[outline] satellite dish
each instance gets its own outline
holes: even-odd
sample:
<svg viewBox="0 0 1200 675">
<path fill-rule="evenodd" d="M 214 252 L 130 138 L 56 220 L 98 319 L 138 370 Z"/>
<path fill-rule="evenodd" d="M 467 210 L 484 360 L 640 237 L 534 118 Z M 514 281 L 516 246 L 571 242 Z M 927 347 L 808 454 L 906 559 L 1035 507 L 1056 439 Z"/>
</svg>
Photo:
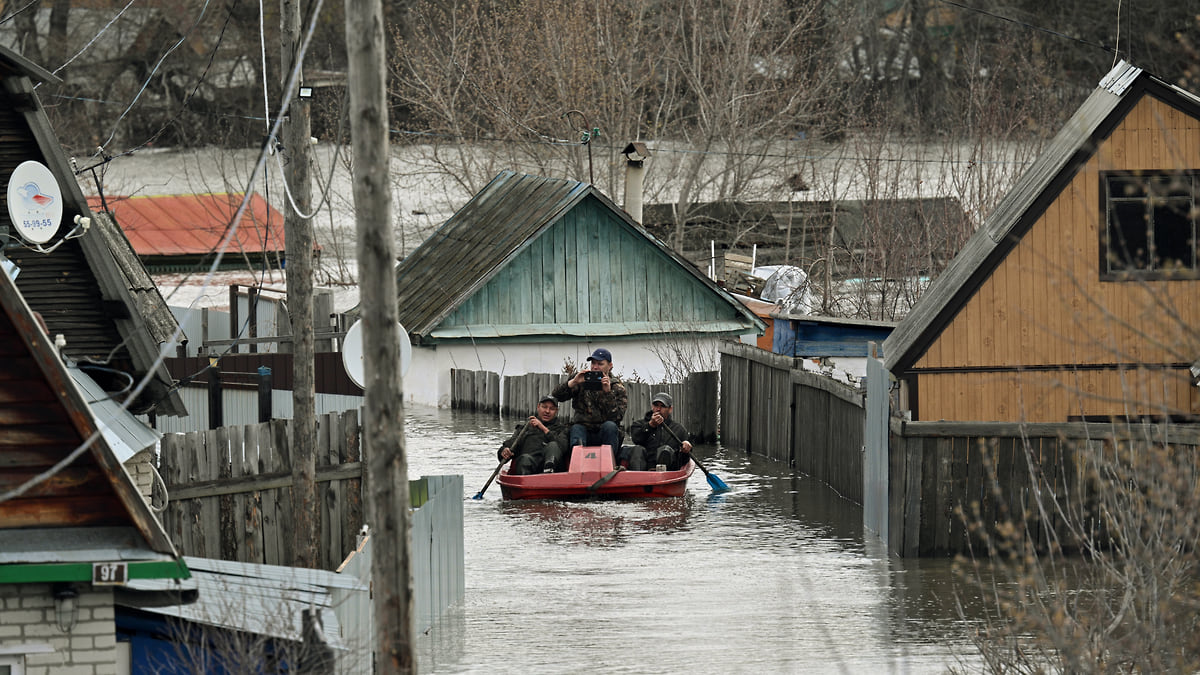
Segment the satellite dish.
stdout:
<svg viewBox="0 0 1200 675">
<path fill-rule="evenodd" d="M 27 243 L 40 244 L 48 242 L 58 230 L 62 220 L 63 208 L 62 192 L 52 172 L 43 164 L 33 160 L 20 163 L 13 172 L 8 183 L 7 196 L 8 213 L 15 230 Z"/>
<path fill-rule="evenodd" d="M 350 379 L 361 388 L 365 388 L 365 373 L 362 328 L 362 321 L 357 321 L 348 331 L 343 340 L 342 351 L 343 364 Z M 412 348 L 410 339 L 403 325 L 397 323 L 400 337 L 400 348 L 401 378 L 407 374 L 412 360 Z"/>
</svg>

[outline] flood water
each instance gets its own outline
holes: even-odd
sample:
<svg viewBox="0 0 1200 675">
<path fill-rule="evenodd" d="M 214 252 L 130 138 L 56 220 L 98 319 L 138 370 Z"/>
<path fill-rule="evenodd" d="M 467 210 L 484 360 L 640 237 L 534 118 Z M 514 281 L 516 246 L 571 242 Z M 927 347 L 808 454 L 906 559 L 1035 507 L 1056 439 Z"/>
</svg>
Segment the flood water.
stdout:
<svg viewBox="0 0 1200 675">
<path fill-rule="evenodd" d="M 954 589 L 962 590 L 947 561 L 890 559 L 873 539 L 864 539 L 860 509 L 816 480 L 793 476 L 786 465 L 713 446 L 697 446 L 696 453 L 733 490 L 714 496 L 701 471 L 694 472 L 684 498 L 630 502 L 504 502 L 494 482 L 482 500 L 472 500 L 496 467 L 495 450 L 514 422 L 489 415 L 418 408 L 408 410 L 406 429 L 410 476 L 459 473 L 464 476 L 465 599 L 418 640 L 419 669 L 424 673 L 803 673 L 921 673 L 979 669 L 955 608 Z"/>
</svg>

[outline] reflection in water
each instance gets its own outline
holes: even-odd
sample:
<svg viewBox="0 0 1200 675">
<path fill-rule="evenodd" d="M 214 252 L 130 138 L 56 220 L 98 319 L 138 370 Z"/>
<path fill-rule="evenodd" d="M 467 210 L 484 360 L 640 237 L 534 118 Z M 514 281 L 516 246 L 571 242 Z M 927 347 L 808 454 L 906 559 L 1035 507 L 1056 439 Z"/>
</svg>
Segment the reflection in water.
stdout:
<svg viewBox="0 0 1200 675">
<path fill-rule="evenodd" d="M 641 533 L 667 533 L 681 529 L 685 525 L 693 496 L 689 495 L 678 499 L 663 499 L 619 502 L 615 501 L 573 502 L 553 501 L 511 501 L 500 504 L 500 512 L 515 521 L 513 528 L 531 527 L 549 543 L 600 547 L 625 545 L 631 536 Z"/>
<path fill-rule="evenodd" d="M 411 476 L 463 473 L 467 598 L 418 640 L 420 671 L 429 673 L 754 672 L 942 672 L 969 651 L 952 604 L 956 585 L 946 561 L 901 561 L 887 557 L 872 538 L 863 536 L 860 509 L 815 480 L 792 474 L 786 465 L 706 446 L 696 448 L 708 468 L 730 485 L 732 491 L 714 496 L 700 472 L 694 475 L 685 498 L 628 502 L 501 501 L 498 488 L 479 500 L 471 500 L 495 467 L 495 450 L 510 426 L 491 416 L 416 408 L 408 413 L 406 434 Z"/>
</svg>

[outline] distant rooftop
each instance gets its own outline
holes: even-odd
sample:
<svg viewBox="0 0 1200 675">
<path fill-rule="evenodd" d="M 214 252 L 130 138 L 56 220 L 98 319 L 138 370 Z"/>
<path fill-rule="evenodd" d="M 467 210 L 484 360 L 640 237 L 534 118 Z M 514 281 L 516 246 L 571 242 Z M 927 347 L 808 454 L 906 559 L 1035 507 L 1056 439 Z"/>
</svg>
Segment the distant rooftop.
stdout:
<svg viewBox="0 0 1200 675">
<path fill-rule="evenodd" d="M 125 234 L 136 253 L 152 271 L 179 271 L 174 268 L 192 265 L 208 258 L 221 247 L 244 197 L 244 193 L 209 193 L 176 195 L 105 197 L 105 204 Z M 225 252 L 227 263 L 245 266 L 245 256 L 258 263 L 265 255 L 272 261 L 285 250 L 283 215 L 272 208 L 258 193 L 251 193 L 246 209 Z M 100 196 L 87 197 L 90 207 L 98 212 L 104 210 Z"/>
</svg>

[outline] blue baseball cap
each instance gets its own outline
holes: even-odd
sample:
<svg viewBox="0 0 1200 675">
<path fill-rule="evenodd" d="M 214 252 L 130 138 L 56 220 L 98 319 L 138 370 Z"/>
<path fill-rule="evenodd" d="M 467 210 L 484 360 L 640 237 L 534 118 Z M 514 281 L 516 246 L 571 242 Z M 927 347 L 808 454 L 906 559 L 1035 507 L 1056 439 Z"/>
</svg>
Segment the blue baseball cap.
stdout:
<svg viewBox="0 0 1200 675">
<path fill-rule="evenodd" d="M 595 361 L 600 360 L 612 362 L 612 355 L 609 350 L 602 348 L 598 348 L 586 359 L 589 361 Z"/>
</svg>

